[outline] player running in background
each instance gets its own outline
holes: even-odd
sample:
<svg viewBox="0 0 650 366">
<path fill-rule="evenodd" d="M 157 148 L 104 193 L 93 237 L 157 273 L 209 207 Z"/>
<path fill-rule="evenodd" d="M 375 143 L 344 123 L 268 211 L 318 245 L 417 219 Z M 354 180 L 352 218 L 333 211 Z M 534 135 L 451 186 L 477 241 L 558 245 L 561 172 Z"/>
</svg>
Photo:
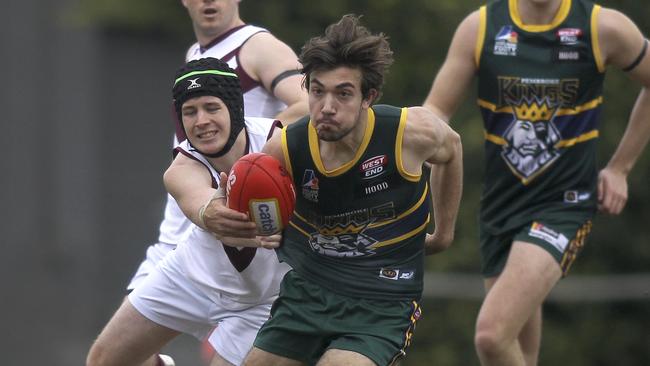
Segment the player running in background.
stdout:
<svg viewBox="0 0 650 366">
<path fill-rule="evenodd" d="M 424 105 L 448 120 L 457 108 L 474 77 L 478 77 L 478 103 L 484 120 L 486 157 L 485 180 L 480 213 L 480 245 L 486 294 L 476 324 L 475 345 L 482 365 L 537 365 L 541 339 L 543 301 L 561 277 L 566 275 L 583 245 L 591 227 L 591 219 L 598 209 L 607 214 L 619 214 L 627 202 L 627 177 L 650 137 L 650 58 L 647 54 L 648 42 L 629 18 L 618 11 L 601 7 L 587 0 L 502 0 L 491 2 L 472 13 L 461 22 L 451 43 L 446 60 L 437 75 Z M 642 88 L 623 137 L 606 167 L 598 173 L 595 157 L 605 69 L 610 65 L 624 70 L 633 79 L 642 83 Z"/>
</svg>

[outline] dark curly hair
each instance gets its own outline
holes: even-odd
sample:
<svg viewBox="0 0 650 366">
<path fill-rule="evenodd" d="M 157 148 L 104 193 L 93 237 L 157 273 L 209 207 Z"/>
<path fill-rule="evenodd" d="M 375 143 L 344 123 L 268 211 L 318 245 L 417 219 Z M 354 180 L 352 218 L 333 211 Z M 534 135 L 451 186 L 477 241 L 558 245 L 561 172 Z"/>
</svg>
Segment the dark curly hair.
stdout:
<svg viewBox="0 0 650 366">
<path fill-rule="evenodd" d="M 303 66 L 302 72 L 305 76 L 304 85 L 308 90 L 310 76 L 312 72 L 320 70 L 330 70 L 342 66 L 360 69 L 362 75 L 362 81 L 361 90 L 363 97 L 367 99 L 370 89 L 375 89 L 379 97 L 384 81 L 384 77 L 394 60 L 387 37 L 383 33 L 373 34 L 365 27 L 360 24 L 360 17 L 352 14 L 347 14 L 342 17 L 340 21 L 327 27 L 324 35 L 311 38 L 304 45 L 299 56 L 299 60 Z"/>
</svg>

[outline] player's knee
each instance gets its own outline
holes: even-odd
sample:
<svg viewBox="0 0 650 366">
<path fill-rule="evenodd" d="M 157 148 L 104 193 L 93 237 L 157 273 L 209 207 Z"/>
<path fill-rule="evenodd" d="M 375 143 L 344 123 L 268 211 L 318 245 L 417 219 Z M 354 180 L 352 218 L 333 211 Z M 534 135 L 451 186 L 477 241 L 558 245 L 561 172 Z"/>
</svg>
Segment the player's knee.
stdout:
<svg viewBox="0 0 650 366">
<path fill-rule="evenodd" d="M 105 355 L 107 354 L 105 349 L 99 342 L 95 342 L 91 348 L 87 356 L 86 361 L 86 366 L 99 366 L 106 365 Z"/>
<path fill-rule="evenodd" d="M 487 356 L 500 354 L 507 349 L 509 340 L 501 327 L 487 322 L 482 322 L 478 319 L 474 341 L 475 347 L 478 353 Z"/>
</svg>

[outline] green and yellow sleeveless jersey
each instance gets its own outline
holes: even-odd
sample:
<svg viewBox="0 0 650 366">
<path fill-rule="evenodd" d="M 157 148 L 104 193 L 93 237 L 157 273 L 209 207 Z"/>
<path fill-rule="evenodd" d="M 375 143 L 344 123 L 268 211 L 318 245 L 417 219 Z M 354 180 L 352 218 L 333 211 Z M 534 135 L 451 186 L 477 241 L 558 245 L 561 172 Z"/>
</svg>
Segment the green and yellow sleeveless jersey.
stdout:
<svg viewBox="0 0 650 366">
<path fill-rule="evenodd" d="M 401 143 L 406 121 L 407 110 L 385 105 L 377 105 L 368 110 L 368 121 L 363 140 L 354 159 L 334 170 L 327 170 L 321 160 L 317 134 L 307 117 L 283 129 L 282 142 L 286 165 L 292 176 L 296 189 L 296 208 L 290 223 L 283 233 L 283 242 L 278 251 L 279 259 L 285 261 L 304 277 L 332 291 L 351 297 L 384 300 L 408 300 L 420 298 L 422 289 L 425 228 L 429 220 L 429 191 L 426 177 L 409 173 L 403 169 L 401 157 Z"/>
<path fill-rule="evenodd" d="M 482 227 L 491 234 L 499 234 L 547 215 L 556 215 L 567 210 L 591 216 L 596 208 L 596 143 L 601 110 L 604 69 L 600 56 L 596 23 L 600 7 L 586 0 L 563 0 L 553 21 L 546 25 L 523 25 L 517 9 L 517 0 L 498 0 L 480 8 L 479 38 L 476 47 L 476 62 L 478 66 L 478 103 L 483 117 L 485 133 L 485 179 L 480 215 Z"/>
</svg>

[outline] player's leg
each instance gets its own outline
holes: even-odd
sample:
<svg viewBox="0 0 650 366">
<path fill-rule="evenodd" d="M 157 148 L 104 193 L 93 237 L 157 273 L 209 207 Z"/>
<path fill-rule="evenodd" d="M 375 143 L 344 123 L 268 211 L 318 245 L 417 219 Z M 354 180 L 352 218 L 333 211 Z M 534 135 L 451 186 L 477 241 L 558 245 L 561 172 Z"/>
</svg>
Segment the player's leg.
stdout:
<svg viewBox="0 0 650 366">
<path fill-rule="evenodd" d="M 376 363 L 369 358 L 359 353 L 351 351 L 338 349 L 328 349 L 324 354 L 315 366 L 335 366 L 344 365 L 367 366 L 376 366 Z"/>
<path fill-rule="evenodd" d="M 127 299 L 123 303 L 103 330 L 91 348 L 87 358 L 87 365 L 92 366 L 118 366 L 141 365 L 146 361 L 152 362 L 156 359 L 150 358 L 163 346 L 180 333 L 157 324 L 140 314 Z"/>
<path fill-rule="evenodd" d="M 254 346 L 253 348 L 246 358 L 244 365 L 247 366 L 303 366 L 307 364 L 299 361 L 268 352 Z"/>
<path fill-rule="evenodd" d="M 535 312 L 523 327 L 519 335 L 518 340 L 525 360 L 526 366 L 536 366 L 538 362 L 538 358 L 541 344 L 542 330 L 542 305 L 540 305 Z"/>
<path fill-rule="evenodd" d="M 214 352 L 212 356 L 211 363 L 210 361 L 210 366 L 235 366 L 234 364 L 229 362 L 218 353 Z"/>
<path fill-rule="evenodd" d="M 215 312 L 212 317 L 219 320 L 218 326 L 209 336 L 208 341 L 214 350 L 211 366 L 224 366 L 239 365 L 243 363 L 244 359 L 251 349 L 257 334 L 262 325 L 268 320 L 273 299 L 270 299 L 258 305 L 240 310 L 226 310 Z"/>
<path fill-rule="evenodd" d="M 518 336 L 518 340 L 525 362 L 526 366 L 533 366 L 537 365 L 539 351 L 541 343 L 542 325 L 542 306 L 540 305 L 535 312 L 525 324 L 520 332 Z M 497 277 L 493 277 L 485 280 L 485 287 L 489 293 L 489 291 L 496 281 Z"/>
<path fill-rule="evenodd" d="M 520 241 L 515 241 L 512 246 L 505 267 L 497 279 L 486 280 L 486 285 L 491 287 L 485 298 L 478 316 L 476 328 L 475 343 L 478 355 L 483 365 L 525 365 L 524 356 L 518 340 L 519 334 L 529 320 L 541 305 L 550 291 L 560 278 L 562 274 L 557 261 L 549 252 L 538 245 Z"/>
</svg>

